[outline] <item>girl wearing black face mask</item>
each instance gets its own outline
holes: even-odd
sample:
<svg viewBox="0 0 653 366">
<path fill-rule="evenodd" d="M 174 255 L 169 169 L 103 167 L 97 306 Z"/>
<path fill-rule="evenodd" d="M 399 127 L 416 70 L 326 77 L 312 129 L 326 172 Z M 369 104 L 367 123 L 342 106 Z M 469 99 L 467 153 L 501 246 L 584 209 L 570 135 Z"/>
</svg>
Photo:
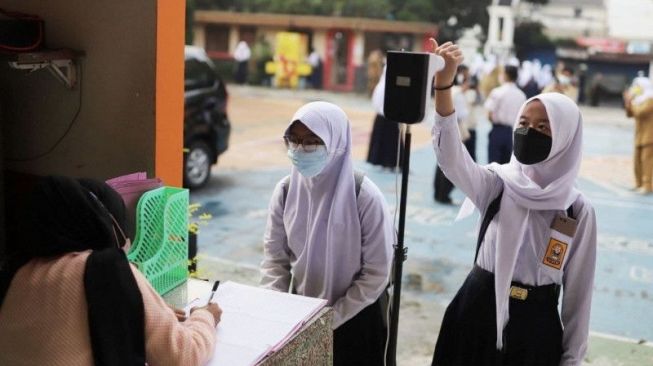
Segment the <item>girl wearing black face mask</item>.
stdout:
<svg viewBox="0 0 653 366">
<path fill-rule="evenodd" d="M 596 253 L 596 222 L 593 208 L 584 195 L 573 187 L 581 162 L 582 120 L 578 107 L 565 95 L 554 93 L 540 94 L 526 101 L 519 112 L 514 128 L 514 152 L 509 163 L 480 166 L 473 161 L 460 141 L 450 89 L 456 68 L 462 61 L 462 54 L 456 45 L 448 42 L 439 47 L 433 39 L 435 53 L 445 58 L 445 68 L 436 74 L 436 123 L 433 129 L 433 142 L 438 161 L 446 176 L 468 196 L 459 216 L 465 217 L 477 207 L 482 214 L 473 269 L 445 312 L 434 354 L 433 365 L 580 365 L 586 352 Z M 557 307 L 561 288 L 564 288 L 560 314 Z"/>
</svg>

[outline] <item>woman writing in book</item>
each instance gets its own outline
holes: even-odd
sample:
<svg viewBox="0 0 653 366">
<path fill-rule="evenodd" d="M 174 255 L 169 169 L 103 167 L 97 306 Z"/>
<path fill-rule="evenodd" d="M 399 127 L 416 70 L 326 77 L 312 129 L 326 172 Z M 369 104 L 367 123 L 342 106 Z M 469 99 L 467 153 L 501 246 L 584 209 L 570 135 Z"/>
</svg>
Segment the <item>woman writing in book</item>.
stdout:
<svg viewBox="0 0 653 366">
<path fill-rule="evenodd" d="M 60 177 L 45 177 L 35 188 L 28 212 L 29 237 L 12 256 L 2 264 L 0 271 L 0 365 L 145 365 L 201 365 L 211 357 L 216 339 L 215 327 L 220 319 L 221 309 L 214 303 L 193 310 L 189 318 L 184 320 L 166 305 L 140 272 L 129 263 L 122 248 L 130 240 L 124 236 L 125 210 L 121 197 L 106 184 L 95 180 Z"/>
<path fill-rule="evenodd" d="M 574 187 L 581 160 L 582 136 L 582 117 L 576 104 L 566 96 L 556 93 L 539 94 L 523 103 L 513 127 L 514 150 L 509 163 L 480 166 L 472 160 L 461 141 L 450 90 L 458 65 L 462 63 L 462 54 L 456 45 L 448 42 L 439 47 L 433 39 L 435 54 L 444 57 L 446 67 L 436 74 L 436 121 L 432 133 L 438 163 L 448 178 L 468 196 L 460 213 L 471 212 L 472 204 L 482 212 L 482 218 L 473 269 L 446 310 L 435 349 L 433 365 L 580 365 L 586 352 L 596 255 L 596 221 L 593 208 L 585 196 Z M 557 307 L 561 286 L 564 290 L 560 315 Z"/>
</svg>

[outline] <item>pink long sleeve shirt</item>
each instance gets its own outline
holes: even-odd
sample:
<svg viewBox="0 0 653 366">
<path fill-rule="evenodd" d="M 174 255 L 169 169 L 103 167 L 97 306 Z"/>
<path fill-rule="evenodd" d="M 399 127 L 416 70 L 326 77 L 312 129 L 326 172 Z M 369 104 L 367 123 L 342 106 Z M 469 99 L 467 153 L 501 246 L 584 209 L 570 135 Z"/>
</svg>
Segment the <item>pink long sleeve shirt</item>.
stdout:
<svg viewBox="0 0 653 366">
<path fill-rule="evenodd" d="M 55 259 L 36 259 L 23 266 L 16 274 L 0 310 L 0 365 L 38 365 L 85 366 L 93 364 L 83 280 L 85 264 L 90 251 L 66 254 Z M 202 365 L 210 359 L 216 342 L 216 335 L 213 317 L 207 310 L 196 310 L 185 322 L 179 322 L 172 311 L 139 271 L 132 266 L 133 273 L 143 298 L 145 317 L 146 360 L 149 366 L 178 365 Z"/>
</svg>

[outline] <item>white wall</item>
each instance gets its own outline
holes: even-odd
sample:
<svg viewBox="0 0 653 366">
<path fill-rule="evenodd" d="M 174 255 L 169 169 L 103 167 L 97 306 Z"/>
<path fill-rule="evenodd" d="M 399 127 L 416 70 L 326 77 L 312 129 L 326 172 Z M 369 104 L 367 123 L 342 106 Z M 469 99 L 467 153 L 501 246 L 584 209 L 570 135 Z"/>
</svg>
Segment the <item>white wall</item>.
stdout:
<svg viewBox="0 0 653 366">
<path fill-rule="evenodd" d="M 649 0 L 606 0 L 609 15 L 608 20 L 609 35 L 612 37 L 627 40 L 653 41 L 653 22 L 650 20 L 653 15 L 653 1 Z"/>
<path fill-rule="evenodd" d="M 196 46 L 203 48 L 206 48 L 206 26 L 202 24 L 203 25 L 194 25 L 193 28 L 193 45 Z"/>
<path fill-rule="evenodd" d="M 598 37 L 603 37 L 607 36 L 607 15 L 605 7 L 601 6 L 583 6 L 579 17 L 575 17 L 575 6 L 567 4 L 551 4 L 542 6 L 521 2 L 518 9 L 519 19 L 543 23 L 545 28 L 544 31 L 546 35 L 552 38 L 572 38 L 585 36 Z"/>
</svg>

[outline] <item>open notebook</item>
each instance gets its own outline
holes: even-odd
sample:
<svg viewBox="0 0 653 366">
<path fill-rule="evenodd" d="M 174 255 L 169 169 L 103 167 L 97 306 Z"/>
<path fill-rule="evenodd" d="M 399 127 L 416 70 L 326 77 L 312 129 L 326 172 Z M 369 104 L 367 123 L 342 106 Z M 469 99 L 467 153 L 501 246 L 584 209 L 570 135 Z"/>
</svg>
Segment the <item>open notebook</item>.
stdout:
<svg viewBox="0 0 653 366">
<path fill-rule="evenodd" d="M 220 285 L 213 299 L 223 310 L 221 321 L 217 328 L 217 342 L 213 357 L 207 365 L 217 365 L 244 366 L 255 365 L 271 353 L 281 349 L 301 326 L 323 308 L 326 304 L 326 300 L 295 295 L 229 282 L 225 282 Z M 210 286 L 207 282 L 207 290 L 203 298 L 192 302 L 189 307 L 205 304 L 209 296 Z"/>
</svg>

